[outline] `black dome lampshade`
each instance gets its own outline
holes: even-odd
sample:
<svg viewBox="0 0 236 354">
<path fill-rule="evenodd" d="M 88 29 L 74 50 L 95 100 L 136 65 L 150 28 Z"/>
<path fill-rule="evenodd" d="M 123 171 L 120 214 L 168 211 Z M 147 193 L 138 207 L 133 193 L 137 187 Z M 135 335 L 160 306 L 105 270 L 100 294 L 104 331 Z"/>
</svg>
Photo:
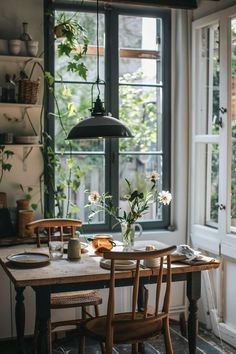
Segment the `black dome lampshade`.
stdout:
<svg viewBox="0 0 236 354">
<path fill-rule="evenodd" d="M 99 96 L 98 96 L 91 110 L 91 117 L 85 119 L 81 121 L 75 126 L 73 127 L 68 135 L 67 139 L 71 140 L 76 139 L 83 139 L 106 138 L 129 138 L 133 136 L 130 131 L 119 119 L 115 118 L 110 115 L 105 115 L 105 110 Z"/>
<path fill-rule="evenodd" d="M 91 117 L 85 119 L 81 121 L 75 126 L 71 130 L 68 135 L 67 139 L 71 140 L 76 139 L 84 139 L 107 138 L 131 138 L 132 135 L 129 129 L 119 120 L 115 118 L 110 115 L 105 115 L 105 109 L 102 102 L 100 98 L 100 93 L 99 84 L 105 82 L 100 80 L 99 75 L 99 16 L 98 10 L 99 8 L 97 0 L 97 9 L 96 7 L 97 22 L 97 80 L 93 83 L 91 93 L 91 100 L 92 104 L 91 113 Z M 93 90 L 95 84 L 98 90 L 98 94 L 97 98 L 95 102 L 93 102 Z"/>
</svg>

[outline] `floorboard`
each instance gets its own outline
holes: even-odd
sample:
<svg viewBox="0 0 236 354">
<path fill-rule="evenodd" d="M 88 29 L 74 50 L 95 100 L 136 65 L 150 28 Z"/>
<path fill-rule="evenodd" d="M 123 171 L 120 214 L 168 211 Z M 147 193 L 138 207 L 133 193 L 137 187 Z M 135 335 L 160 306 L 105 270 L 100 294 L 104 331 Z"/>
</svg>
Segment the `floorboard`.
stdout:
<svg viewBox="0 0 236 354">
<path fill-rule="evenodd" d="M 197 354 L 236 354 L 236 350 L 216 337 L 211 332 L 201 329 L 200 328 L 197 347 Z M 78 354 L 76 333 L 70 332 L 63 338 L 55 341 L 53 347 L 53 354 Z M 188 344 L 187 339 L 180 335 L 178 326 L 171 326 L 171 332 L 174 354 L 188 354 Z M 163 344 L 162 336 L 145 344 L 145 354 L 165 354 L 165 348 Z M 16 341 L 0 341 L 0 354 L 17 354 L 17 348 Z M 87 339 L 86 344 L 86 354 L 101 354 L 100 347 L 96 342 Z M 129 345 L 121 345 L 114 348 L 113 354 L 130 354 L 131 350 Z M 32 354 L 32 340 L 28 339 L 26 342 L 27 354 Z"/>
</svg>

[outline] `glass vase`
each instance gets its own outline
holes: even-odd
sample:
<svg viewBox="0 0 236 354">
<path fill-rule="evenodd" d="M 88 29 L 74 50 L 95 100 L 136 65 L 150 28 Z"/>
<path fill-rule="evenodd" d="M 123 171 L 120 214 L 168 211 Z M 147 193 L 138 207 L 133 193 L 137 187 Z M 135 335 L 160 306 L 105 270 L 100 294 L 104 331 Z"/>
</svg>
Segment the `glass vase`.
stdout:
<svg viewBox="0 0 236 354">
<path fill-rule="evenodd" d="M 142 228 L 140 224 L 132 224 L 124 222 L 124 223 L 121 224 L 122 240 L 124 249 L 128 251 L 132 249 L 134 245 L 134 241 L 135 237 L 140 237 L 142 234 Z M 139 232 L 137 236 L 135 234 L 135 229 L 138 228 Z"/>
</svg>

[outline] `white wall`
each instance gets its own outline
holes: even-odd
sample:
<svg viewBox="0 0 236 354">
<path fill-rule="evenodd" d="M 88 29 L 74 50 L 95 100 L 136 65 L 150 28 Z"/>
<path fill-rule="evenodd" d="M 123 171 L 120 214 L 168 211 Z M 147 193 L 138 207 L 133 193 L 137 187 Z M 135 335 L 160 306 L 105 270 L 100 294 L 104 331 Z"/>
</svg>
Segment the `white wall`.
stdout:
<svg viewBox="0 0 236 354">
<path fill-rule="evenodd" d="M 40 48 L 39 52 L 41 53 L 43 46 L 43 0 L 22 0 L 18 1 L 14 0 L 0 0 L 0 38 L 5 39 L 14 39 L 19 38 L 22 31 L 22 22 L 28 22 L 29 26 L 29 32 L 34 40 L 38 40 L 40 44 Z"/>
<path fill-rule="evenodd" d="M 18 39 L 22 31 L 22 22 L 28 22 L 28 31 L 34 40 L 39 41 L 39 53 L 42 53 L 43 47 L 43 0 L 25 0 L 21 1 L 9 0 L 0 0 L 0 39 Z M 12 169 L 10 173 L 8 172 L 4 173 L 2 184 L 0 187 L 0 191 L 7 193 L 8 198 L 8 207 L 15 208 L 17 199 L 21 199 L 23 195 L 19 187 L 19 183 L 26 187 L 29 186 L 33 187 L 32 198 L 34 203 L 39 203 L 40 199 L 39 189 L 39 177 L 43 170 L 43 163 L 42 156 L 39 149 L 34 149 L 30 154 L 25 165 L 22 163 L 23 153 L 23 149 L 18 147 L 9 149 L 14 152 L 14 157 L 8 161 L 12 164 Z M 16 135 L 34 135 L 27 118 L 21 121 L 23 110 L 15 107 L 0 107 L 0 133 L 8 132 L 12 132 Z M 5 80 L 5 73 L 16 74 L 22 69 L 23 63 L 0 62 L 0 86 L 3 87 L 6 85 Z M 40 108 L 29 109 L 28 112 L 36 129 L 39 131 L 39 122 Z M 38 207 L 37 215 L 41 215 L 41 211 Z M 9 121 L 4 117 L 6 116 L 13 120 Z M 38 72 L 35 78 L 39 77 L 40 73 Z M 14 122 L 15 117 L 19 122 Z M 41 82 L 41 90 L 43 86 L 43 82 Z M 43 100 L 39 99 L 38 104 Z"/>
<path fill-rule="evenodd" d="M 206 16 L 217 11 L 227 8 L 236 4 L 236 1 L 234 0 L 227 0 L 213 1 L 199 0 L 199 5 L 198 9 L 194 10 L 193 13 L 193 18 L 194 20 L 204 16 Z"/>
<path fill-rule="evenodd" d="M 29 32 L 34 40 L 39 41 L 39 53 L 42 53 L 43 43 L 43 0 L 0 0 L 0 39 L 18 39 L 22 31 L 22 22 L 29 22 Z M 15 208 L 17 199 L 20 199 L 22 195 L 19 188 L 19 182 L 25 186 L 34 186 L 34 202 L 38 203 L 39 199 L 39 176 L 42 172 L 43 168 L 43 161 L 39 149 L 34 149 L 30 154 L 25 165 L 22 163 L 23 151 L 22 147 L 12 148 L 15 155 L 10 161 L 13 167 L 10 173 L 6 172 L 0 187 L 0 191 L 6 192 L 8 196 L 8 207 Z M 10 321 L 14 316 L 14 295 L 13 286 L 10 287 L 10 281 L 1 268 L 0 273 L 1 295 L 0 314 L 1 321 L 0 332 L 0 338 L 5 338 L 10 337 L 15 334 L 14 325 L 14 321 Z M 12 118 L 15 117 L 19 119 L 22 115 L 22 110 L 18 108 L 8 108 L 0 106 L 0 133 L 11 131 L 20 135 L 32 134 L 29 124 L 26 120 L 19 122 L 8 122 L 4 116 L 4 114 Z M 26 317 L 26 334 L 32 333 L 34 318 L 34 299 L 32 296 L 32 290 L 28 290 L 26 296 L 26 307 L 29 311 Z M 19 64 L 4 62 L 0 61 L 0 86 L 5 86 L 5 72 L 13 73 L 19 70 Z M 30 116 L 35 126 L 38 127 L 40 109 L 35 108 L 29 111 Z"/>
</svg>

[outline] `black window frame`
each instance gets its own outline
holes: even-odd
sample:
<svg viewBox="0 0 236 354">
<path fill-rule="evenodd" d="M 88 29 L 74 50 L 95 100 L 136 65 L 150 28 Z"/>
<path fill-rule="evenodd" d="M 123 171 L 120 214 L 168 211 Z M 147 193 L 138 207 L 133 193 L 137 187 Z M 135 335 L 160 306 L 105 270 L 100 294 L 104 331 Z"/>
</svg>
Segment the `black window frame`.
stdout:
<svg viewBox="0 0 236 354">
<path fill-rule="evenodd" d="M 163 182 L 162 186 L 163 190 L 170 190 L 171 142 L 171 11 L 165 9 L 135 6 L 110 5 L 104 9 L 102 6 L 99 12 L 105 14 L 105 31 L 106 35 L 105 58 L 105 104 L 107 112 L 111 111 L 114 117 L 118 117 L 119 85 L 119 80 L 118 23 L 118 19 L 119 15 L 128 15 L 148 17 L 157 17 L 162 19 L 163 30 L 162 57 L 164 65 L 162 65 L 162 85 L 155 85 L 155 87 L 163 87 L 163 103 L 162 120 L 163 124 L 162 131 L 163 150 L 161 155 L 163 156 Z M 96 3 L 91 3 L 83 5 L 69 2 L 44 0 L 45 18 L 44 26 L 45 58 L 45 70 L 54 73 L 54 47 L 53 28 L 54 20 L 52 16 L 47 16 L 48 12 L 52 14 L 55 10 L 96 12 Z M 115 202 L 118 206 L 118 194 L 119 190 L 118 186 L 119 174 L 117 173 L 119 165 L 119 151 L 117 139 L 106 139 L 105 148 L 105 181 L 106 191 L 112 194 Z M 45 87 L 46 94 L 45 98 L 45 131 L 53 137 L 52 142 L 52 147 L 54 147 L 54 124 L 53 119 L 48 119 L 48 113 L 53 111 L 54 105 L 53 99 Z M 170 223 L 170 208 L 163 208 L 163 217 L 162 221 L 151 221 L 139 222 L 145 230 L 164 229 L 168 227 Z M 89 232 L 114 231 L 113 225 L 117 222 L 107 215 L 104 224 L 96 224 L 84 225 L 83 232 Z M 45 214 L 54 209 L 54 202 L 52 196 L 45 194 Z M 45 181 L 47 185 L 47 169 L 45 169 Z"/>
</svg>

